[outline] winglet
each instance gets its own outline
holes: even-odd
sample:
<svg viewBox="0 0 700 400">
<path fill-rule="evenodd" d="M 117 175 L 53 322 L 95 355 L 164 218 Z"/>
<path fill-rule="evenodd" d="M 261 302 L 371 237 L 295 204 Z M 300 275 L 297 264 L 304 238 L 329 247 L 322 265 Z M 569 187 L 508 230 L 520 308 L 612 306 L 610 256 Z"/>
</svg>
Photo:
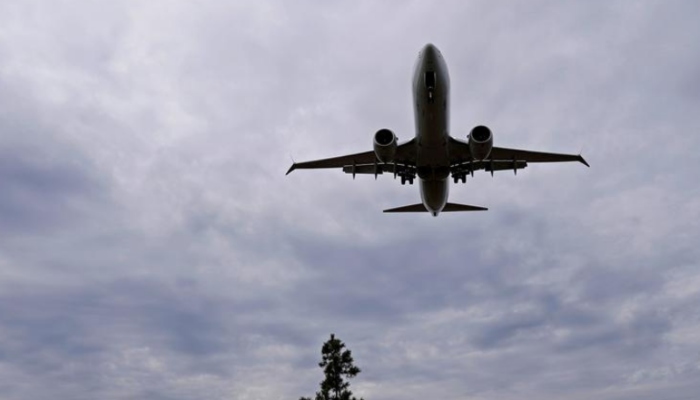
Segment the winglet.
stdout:
<svg viewBox="0 0 700 400">
<path fill-rule="evenodd" d="M 296 163 L 293 163 L 289 169 L 286 173 L 285 175 L 287 175 L 291 173 L 292 171 L 296 169 Z"/>
<path fill-rule="evenodd" d="M 580 153 L 578 156 L 578 161 L 590 168 L 590 166 L 582 156 Z"/>
</svg>

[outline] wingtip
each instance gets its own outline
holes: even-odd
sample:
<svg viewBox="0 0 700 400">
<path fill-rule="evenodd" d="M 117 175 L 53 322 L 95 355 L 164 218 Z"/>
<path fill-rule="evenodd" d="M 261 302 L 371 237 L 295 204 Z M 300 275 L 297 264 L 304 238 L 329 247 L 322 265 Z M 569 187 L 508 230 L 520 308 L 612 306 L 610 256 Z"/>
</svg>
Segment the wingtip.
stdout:
<svg viewBox="0 0 700 400">
<path fill-rule="evenodd" d="M 579 154 L 579 161 L 586 166 L 590 168 L 590 166 L 586 160 L 582 157 L 583 156 Z"/>
<path fill-rule="evenodd" d="M 288 171 L 287 171 L 285 175 L 289 175 L 292 171 L 296 169 L 296 164 L 292 164 Z"/>
</svg>

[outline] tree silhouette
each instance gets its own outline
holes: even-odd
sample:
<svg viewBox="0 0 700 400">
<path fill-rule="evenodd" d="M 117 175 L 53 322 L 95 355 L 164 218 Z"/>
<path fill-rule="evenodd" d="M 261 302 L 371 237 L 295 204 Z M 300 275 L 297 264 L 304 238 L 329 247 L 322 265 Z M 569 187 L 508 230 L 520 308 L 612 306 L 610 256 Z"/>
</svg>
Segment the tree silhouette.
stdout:
<svg viewBox="0 0 700 400">
<path fill-rule="evenodd" d="M 324 369 L 325 379 L 320 383 L 321 391 L 316 393 L 315 400 L 357 400 L 349 389 L 349 383 L 346 379 L 353 378 L 362 371 L 353 364 L 353 359 L 350 350 L 344 350 L 346 345 L 331 333 L 330 339 L 322 345 L 322 359 L 318 366 Z M 311 398 L 301 397 L 300 400 L 311 400 Z"/>
</svg>

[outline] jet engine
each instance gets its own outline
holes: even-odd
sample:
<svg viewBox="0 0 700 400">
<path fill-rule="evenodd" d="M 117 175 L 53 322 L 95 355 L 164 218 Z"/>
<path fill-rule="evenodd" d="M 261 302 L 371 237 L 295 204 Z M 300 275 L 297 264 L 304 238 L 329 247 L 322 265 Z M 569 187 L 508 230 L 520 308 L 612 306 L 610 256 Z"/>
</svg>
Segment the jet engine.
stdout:
<svg viewBox="0 0 700 400">
<path fill-rule="evenodd" d="M 397 139 L 394 133 L 388 129 L 381 129 L 375 133 L 373 146 L 376 156 L 381 162 L 388 163 L 392 162 L 396 154 L 397 146 Z"/>
<path fill-rule="evenodd" d="M 479 125 L 472 129 L 469 135 L 468 142 L 472 157 L 476 160 L 485 160 L 490 154 L 493 143 L 493 136 L 491 131 L 487 126 Z"/>
</svg>

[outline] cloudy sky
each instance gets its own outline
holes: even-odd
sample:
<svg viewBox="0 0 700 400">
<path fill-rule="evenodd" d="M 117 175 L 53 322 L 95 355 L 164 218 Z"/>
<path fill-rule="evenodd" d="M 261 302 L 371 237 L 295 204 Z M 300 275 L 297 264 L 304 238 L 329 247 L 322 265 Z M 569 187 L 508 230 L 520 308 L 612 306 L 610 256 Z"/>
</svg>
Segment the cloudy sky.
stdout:
<svg viewBox="0 0 700 400">
<path fill-rule="evenodd" d="M 0 2 L 0 396 L 4 399 L 290 399 L 313 395 L 321 379 L 320 346 L 333 332 L 348 345 L 362 371 L 350 388 L 366 399 L 692 399 L 700 392 L 700 186 L 697 182 L 700 169 L 700 3 L 692 1 L 446 1 L 344 2 L 300 1 L 5 1 Z M 300 171 L 284 176 L 291 162 L 369 150 L 375 130 L 390 127 L 402 141 L 414 136 L 410 86 L 412 66 L 421 47 L 430 41 L 441 48 L 452 78 L 452 135 L 464 138 L 477 123 L 492 127 L 496 145 L 583 154 L 591 164 L 531 165 L 520 173 L 481 174 L 451 190 L 451 201 L 490 207 L 486 213 L 383 215 L 381 209 L 419 202 L 417 186 L 402 186 L 389 176 L 352 178 L 339 171 Z"/>
</svg>

